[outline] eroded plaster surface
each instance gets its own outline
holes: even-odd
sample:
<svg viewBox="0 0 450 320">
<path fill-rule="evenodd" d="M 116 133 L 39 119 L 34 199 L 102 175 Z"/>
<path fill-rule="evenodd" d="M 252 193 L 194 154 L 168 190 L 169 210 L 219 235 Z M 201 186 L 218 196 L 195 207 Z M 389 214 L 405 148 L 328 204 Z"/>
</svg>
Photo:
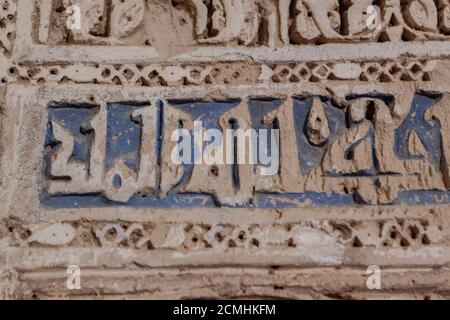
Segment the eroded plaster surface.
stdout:
<svg viewBox="0 0 450 320">
<path fill-rule="evenodd" d="M 450 246 L 450 83 L 450 4 L 448 0 L 345 1 L 329 0 L 0 0 L 0 298 L 271 298 L 449 298 Z M 180 128 L 192 133 L 200 120 L 205 129 L 279 130 L 279 168 L 274 175 L 260 175 L 266 168 L 259 159 L 255 164 L 177 164 L 171 156 L 177 141 L 170 138 L 173 131 Z M 372 291 L 366 284 L 368 266 L 381 268 L 382 289 Z M 81 271 L 81 289 L 67 288 L 67 267 L 76 265 Z"/>
</svg>

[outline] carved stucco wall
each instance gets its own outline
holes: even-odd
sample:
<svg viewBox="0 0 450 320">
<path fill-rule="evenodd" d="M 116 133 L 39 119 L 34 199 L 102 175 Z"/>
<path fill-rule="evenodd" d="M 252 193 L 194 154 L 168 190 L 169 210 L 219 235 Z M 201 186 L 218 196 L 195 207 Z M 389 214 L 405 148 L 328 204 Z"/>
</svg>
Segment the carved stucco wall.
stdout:
<svg viewBox="0 0 450 320">
<path fill-rule="evenodd" d="M 3 298 L 117 297 L 173 298 L 234 298 L 238 297 L 319 298 L 449 298 L 450 288 L 450 150 L 448 109 L 450 105 L 450 2 L 446 0 L 345 0 L 175 0 L 0 0 L 0 293 Z M 260 165 L 178 165 L 171 162 L 170 153 L 175 143 L 169 134 L 179 126 L 191 130 L 198 119 L 219 130 L 236 123 L 242 128 L 280 129 L 280 168 L 275 176 L 260 176 Z M 370 264 L 381 267 L 382 289 L 368 290 L 366 270 Z M 67 266 L 78 265 L 82 273 L 80 291 L 66 288 Z M 67 28 L 68 7 L 80 7 L 80 29 Z M 372 29 L 367 8 L 372 5 L 380 7 L 378 26 Z M 118 175 L 121 181 L 118 187 L 113 181 Z"/>
</svg>

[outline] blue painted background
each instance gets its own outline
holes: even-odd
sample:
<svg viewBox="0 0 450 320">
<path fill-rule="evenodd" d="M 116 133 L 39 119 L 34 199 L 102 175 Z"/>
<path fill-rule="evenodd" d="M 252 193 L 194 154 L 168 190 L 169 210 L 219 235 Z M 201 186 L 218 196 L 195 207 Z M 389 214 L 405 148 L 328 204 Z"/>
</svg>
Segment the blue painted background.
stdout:
<svg viewBox="0 0 450 320">
<path fill-rule="evenodd" d="M 114 203 L 100 194 L 76 195 L 48 195 L 44 188 L 41 193 L 41 201 L 44 205 L 55 208 L 82 208 L 123 205 L 134 207 L 176 208 L 217 207 L 218 203 L 210 194 L 195 194 L 179 193 L 179 189 L 188 182 L 192 174 L 193 165 L 185 165 L 185 173 L 180 184 L 170 191 L 166 198 L 160 199 L 154 194 L 143 196 L 136 194 L 125 204 Z M 117 159 L 126 159 L 126 164 L 133 170 L 138 171 L 141 128 L 139 122 L 131 116 L 132 112 L 143 105 L 139 103 L 113 103 L 107 105 L 107 140 L 105 164 L 106 169 L 111 168 Z M 58 146 L 58 141 L 54 140 L 50 121 L 54 121 L 61 125 L 73 135 L 75 144 L 72 160 L 89 164 L 89 152 L 93 137 L 89 127 L 89 122 L 99 109 L 91 105 L 57 104 L 48 106 L 49 121 L 45 141 L 46 150 L 44 165 L 44 176 L 48 179 L 52 179 L 49 174 L 50 155 Z M 348 128 L 345 110 L 335 107 L 328 97 L 320 97 L 325 108 L 331 134 L 326 144 L 320 147 L 312 146 L 304 133 L 305 123 L 312 104 L 312 97 L 308 98 L 299 97 L 294 99 L 294 114 L 295 134 L 299 148 L 298 160 L 303 174 L 307 174 L 315 166 L 319 164 L 326 149 L 335 138 L 345 132 Z M 414 130 L 422 141 L 428 153 L 428 159 L 438 170 L 441 159 L 439 122 L 433 121 L 426 121 L 423 114 L 438 99 L 416 93 L 410 112 L 395 133 L 396 142 L 395 153 L 401 159 L 414 159 L 407 150 L 407 130 Z M 343 195 L 307 192 L 300 194 L 269 194 L 257 193 L 252 201 L 242 207 L 275 208 L 295 207 L 294 202 L 307 202 L 309 207 L 326 206 L 345 206 L 362 204 L 354 194 Z M 216 102 L 189 100 L 174 100 L 168 102 L 172 107 L 177 108 L 188 114 L 192 121 L 202 121 L 205 128 L 221 129 L 218 122 L 221 115 L 239 104 L 241 100 L 231 100 Z M 256 129 L 275 129 L 278 123 L 263 124 L 262 120 L 266 115 L 282 105 L 282 99 L 251 99 L 248 104 L 252 127 Z M 411 191 L 400 193 L 394 204 L 402 203 L 411 205 L 426 204 L 439 204 L 450 203 L 450 192 L 431 191 Z M 158 109 L 159 117 L 158 125 L 154 129 L 160 136 L 164 133 L 162 118 L 165 106 L 159 101 L 154 107 Z M 373 178 L 376 184 L 376 169 L 375 171 L 355 173 Z M 160 153 L 161 136 L 154 151 Z M 235 173 L 230 179 L 237 179 Z M 372 129 L 368 135 L 373 135 Z"/>
</svg>

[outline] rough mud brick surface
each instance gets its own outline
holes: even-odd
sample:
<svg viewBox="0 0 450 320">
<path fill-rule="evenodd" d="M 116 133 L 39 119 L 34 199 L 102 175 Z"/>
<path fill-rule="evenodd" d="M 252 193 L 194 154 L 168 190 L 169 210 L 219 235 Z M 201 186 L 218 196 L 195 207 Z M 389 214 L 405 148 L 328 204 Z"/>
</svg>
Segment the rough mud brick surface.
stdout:
<svg viewBox="0 0 450 320">
<path fill-rule="evenodd" d="M 4 299 L 105 298 L 393 298 L 450 298 L 450 2 L 446 0 L 347 0 L 0 0 L 0 297 Z M 279 129 L 279 167 L 275 175 L 263 176 L 264 164 L 176 164 L 170 157 L 175 144 L 170 134 L 180 127 L 192 133 L 198 120 L 208 129 Z M 81 290 L 68 290 L 66 269 L 73 264 L 81 268 Z M 373 264 L 381 268 L 381 289 L 368 289 L 366 269 Z M 80 28 L 68 28 L 69 6 L 79 8 Z M 377 28 L 369 25 L 367 7 L 375 4 L 380 8 Z"/>
</svg>

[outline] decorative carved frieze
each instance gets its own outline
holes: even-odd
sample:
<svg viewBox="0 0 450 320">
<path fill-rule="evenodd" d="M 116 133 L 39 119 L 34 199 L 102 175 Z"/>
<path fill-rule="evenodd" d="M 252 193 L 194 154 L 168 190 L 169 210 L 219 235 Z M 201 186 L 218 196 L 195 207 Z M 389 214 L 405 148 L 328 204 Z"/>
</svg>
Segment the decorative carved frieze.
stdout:
<svg viewBox="0 0 450 320">
<path fill-rule="evenodd" d="M 209 65 L 202 64 L 190 65 L 162 65 L 156 64 L 143 66 L 134 64 L 114 65 L 89 65 L 82 64 L 60 65 L 33 65 L 13 64 L 9 65 L 5 62 L 1 71 L 3 83 L 26 82 L 33 84 L 42 82 L 51 83 L 86 83 L 120 85 L 151 86 L 174 86 L 232 84 L 269 83 L 321 82 L 327 80 L 349 80 L 394 82 L 401 81 L 431 81 L 432 73 L 436 68 L 438 61 L 416 61 L 394 62 L 334 63 L 266 64 L 250 65 L 238 62 L 234 63 Z"/>
<path fill-rule="evenodd" d="M 369 0 L 347 1 L 329 0 L 198 0 L 174 1 L 170 4 L 160 1 L 131 0 L 126 2 L 101 0 L 92 1 L 84 0 L 74 0 L 60 1 L 42 0 L 46 7 L 52 9 L 50 14 L 46 11 L 41 14 L 41 28 L 45 26 L 47 32 L 41 31 L 39 40 L 44 43 L 59 44 L 93 43 L 119 45 L 152 45 L 152 37 L 157 31 L 150 21 L 157 19 L 160 8 L 168 8 L 173 16 L 164 16 L 168 23 L 176 25 L 182 33 L 190 35 L 189 45 L 201 44 L 212 45 L 231 43 L 240 46 L 260 46 L 277 47 L 291 45 L 338 43 L 349 41 L 372 42 L 430 40 L 446 40 L 450 36 L 449 5 L 448 0 L 393 0 L 376 2 Z M 68 28 L 66 21 L 74 13 L 67 8 L 78 7 L 82 22 L 82 28 Z"/>
<path fill-rule="evenodd" d="M 274 297 L 289 298 L 396 297 L 421 298 L 448 297 L 448 267 L 450 259 L 450 144 L 449 140 L 450 0 L 0 0 L 0 298 L 15 298 L 107 295 L 123 297 Z M 383 289 L 374 293 L 366 289 L 364 273 L 370 264 L 383 268 Z M 67 266 L 81 267 L 83 288 L 76 292 L 66 289 Z"/>
<path fill-rule="evenodd" d="M 381 1 L 374 5 L 371 1 L 346 1 L 266 0 L 162 1 L 131 0 L 126 2 L 99 0 L 94 1 L 76 0 L 33 0 L 34 7 L 26 0 L 18 0 L 18 22 L 23 26 L 18 32 L 18 39 L 13 55 L 16 61 L 27 62 L 86 62 L 137 63 L 246 61 L 250 59 L 259 63 L 286 62 L 327 62 L 345 60 L 390 60 L 406 56 L 421 59 L 438 59 L 448 57 L 450 52 L 446 44 L 449 40 L 448 21 L 449 4 L 447 0 Z M 113 46 L 113 51 L 100 49 Z M 161 21 L 166 29 L 160 30 Z M 38 30 L 32 31 L 36 25 Z"/>
<path fill-rule="evenodd" d="M 350 248 L 374 247 L 381 248 L 419 248 L 449 240 L 450 234 L 440 226 L 425 220 L 407 220 L 399 218 L 365 222 L 345 220 L 332 221 L 326 220 L 312 220 L 299 223 L 236 225 L 228 223 L 219 224 L 165 223 L 134 223 L 125 221 L 118 223 L 103 221 L 72 221 L 53 223 L 29 224 L 13 219 L 2 222 L 11 245 L 21 247 L 60 247 L 115 248 L 141 250 L 171 250 L 183 252 L 192 251 L 231 251 L 235 248 L 254 250 L 264 250 L 272 248 L 280 248 L 294 251 L 301 247 L 339 243 Z"/>
</svg>

